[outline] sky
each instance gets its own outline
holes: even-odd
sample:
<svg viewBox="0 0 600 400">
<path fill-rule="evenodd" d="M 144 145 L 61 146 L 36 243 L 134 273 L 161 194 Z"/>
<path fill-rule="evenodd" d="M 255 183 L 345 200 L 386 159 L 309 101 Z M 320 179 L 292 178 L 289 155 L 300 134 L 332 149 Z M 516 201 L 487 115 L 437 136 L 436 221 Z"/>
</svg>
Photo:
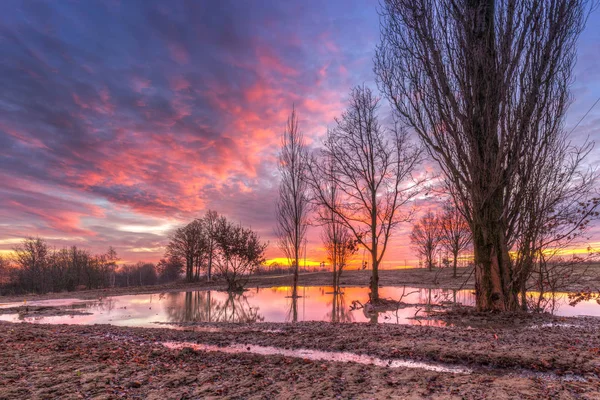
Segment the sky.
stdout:
<svg viewBox="0 0 600 400">
<path fill-rule="evenodd" d="M 375 87 L 372 58 L 379 39 L 378 0 L 282 1 L 152 1 L 148 0 L 28 1 L 0 1 L 0 218 L 0 254 L 8 252 L 26 236 L 40 236 L 58 248 L 74 244 L 98 253 L 113 245 L 123 262 L 156 261 L 162 256 L 169 232 L 212 209 L 257 230 L 270 244 L 266 255 L 272 259 L 282 256 L 276 246 L 274 213 L 278 187 L 277 158 L 281 134 L 293 105 L 298 111 L 301 129 L 311 147 L 317 147 L 335 117 L 344 110 L 350 87 L 361 84 Z M 595 11 L 580 39 L 573 91 L 573 102 L 565 123 L 571 130 L 600 95 L 600 11 Z M 404 225 L 395 233 L 385 266 L 392 267 L 416 262 L 407 237 L 410 226 Z M 573 142 L 600 138 L 600 104 L 573 130 Z M 315 262 L 324 261 L 318 230 L 310 229 L 306 257 Z M 600 165 L 600 143 L 588 158 L 591 165 Z M 600 247 L 600 228 L 593 228 L 591 241 Z M 423 199 L 421 207 L 435 207 L 435 199 Z"/>
</svg>

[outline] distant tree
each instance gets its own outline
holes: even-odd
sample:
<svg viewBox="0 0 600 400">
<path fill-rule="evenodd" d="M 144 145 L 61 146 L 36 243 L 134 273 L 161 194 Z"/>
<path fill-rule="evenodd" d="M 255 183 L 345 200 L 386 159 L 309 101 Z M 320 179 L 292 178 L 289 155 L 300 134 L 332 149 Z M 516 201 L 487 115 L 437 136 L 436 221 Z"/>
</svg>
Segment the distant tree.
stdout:
<svg viewBox="0 0 600 400">
<path fill-rule="evenodd" d="M 158 279 L 155 266 L 151 263 L 142 262 L 138 262 L 135 267 L 134 273 L 134 277 L 137 282 L 136 282 L 139 286 L 150 285 L 155 285 Z"/>
<path fill-rule="evenodd" d="M 48 271 L 50 250 L 47 244 L 43 239 L 30 237 L 25 239 L 22 243 L 14 248 L 14 259 L 16 264 L 19 269 L 19 273 L 22 287 L 33 293 L 42 293 L 48 290 Z"/>
<path fill-rule="evenodd" d="M 177 280 L 183 272 L 185 267 L 181 260 L 177 257 L 170 257 L 168 258 L 164 258 L 159 261 L 156 268 L 161 282 L 171 282 Z"/>
<path fill-rule="evenodd" d="M 332 266 L 334 292 L 339 292 L 339 280 L 343 270 L 348 260 L 358 249 L 357 242 L 353 235 L 337 214 L 326 207 L 316 202 L 317 217 L 316 219 L 323 227 L 321 234 L 321 239 L 326 251 L 327 257 Z M 331 184 L 324 189 L 327 193 L 330 202 L 335 208 L 339 208 L 342 197 L 339 189 L 333 179 Z M 327 160 L 331 176 L 334 176 L 333 165 L 331 160 Z"/>
<path fill-rule="evenodd" d="M 468 224 L 459 210 L 452 204 L 445 205 L 442 213 L 439 217 L 439 222 L 441 230 L 441 244 L 453 257 L 453 277 L 457 277 L 457 262 L 460 252 L 466 249 L 471 242 L 471 231 Z"/>
<path fill-rule="evenodd" d="M 0 294 L 4 294 L 3 289 L 7 287 L 11 282 L 13 268 L 12 267 L 9 259 L 0 255 Z"/>
<path fill-rule="evenodd" d="M 324 245 L 328 260 L 331 262 L 332 267 L 334 292 L 340 291 L 339 286 L 340 278 L 344 269 L 347 265 L 349 258 L 358 251 L 357 241 L 347 227 L 335 219 L 324 225 L 323 230 L 321 234 L 321 238 Z"/>
<path fill-rule="evenodd" d="M 215 258 L 216 267 L 220 275 L 224 277 L 228 286 L 228 291 L 242 291 L 249 277 L 265 260 L 264 254 L 267 244 L 261 242 L 258 234 L 248 228 L 244 228 L 240 225 L 233 224 L 224 217 L 220 217 L 217 223 L 216 238 L 217 250 Z"/>
<path fill-rule="evenodd" d="M 103 254 L 96 256 L 99 272 L 102 282 L 101 286 L 105 287 L 110 286 L 114 286 L 115 273 L 119 259 L 116 250 L 110 245 L 107 252 Z"/>
<path fill-rule="evenodd" d="M 293 278 L 293 288 L 292 297 L 297 297 L 297 290 L 300 250 L 306 234 L 308 223 L 309 200 L 307 183 L 305 179 L 307 159 L 306 149 L 302 133 L 299 131 L 298 120 L 295 109 L 293 109 L 283 134 L 279 159 L 279 171 L 281 175 L 281 180 L 277 205 L 277 233 L 279 240 L 279 246 L 286 256 L 294 271 Z"/>
<path fill-rule="evenodd" d="M 413 226 L 410 236 L 410 240 L 414 250 L 424 259 L 426 267 L 431 271 L 435 263 L 435 257 L 437 253 L 439 245 L 442 240 L 442 232 L 440 220 L 436 214 L 431 211 L 427 211 Z"/>
<path fill-rule="evenodd" d="M 389 239 L 397 225 L 410 219 L 411 211 L 400 212 L 402 208 L 419 193 L 420 181 L 414 180 L 413 173 L 421 159 L 421 150 L 410 143 L 407 133 L 396 126 L 390 130 L 383 127 L 379 122 L 377 113 L 379 101 L 367 87 L 355 87 L 350 94 L 350 103 L 347 109 L 337 121 L 335 127 L 329 131 L 320 156 L 312 159 L 308 166 L 308 179 L 315 201 L 335 214 L 341 223 L 348 228 L 356 240 L 370 252 L 372 269 L 370 301 L 375 302 L 379 301 L 378 280 L 378 268 L 386 252 Z M 340 203 L 331 201 L 329 189 L 333 182 L 342 197 Z"/>
<path fill-rule="evenodd" d="M 178 229 L 171 235 L 166 254 L 169 258 L 174 257 L 179 258 L 185 264 L 186 270 L 186 280 L 190 282 L 199 277 L 199 271 L 202 264 L 207 256 L 207 250 L 208 246 L 206 233 L 203 224 L 198 220 L 194 220 L 185 226 Z"/>
</svg>

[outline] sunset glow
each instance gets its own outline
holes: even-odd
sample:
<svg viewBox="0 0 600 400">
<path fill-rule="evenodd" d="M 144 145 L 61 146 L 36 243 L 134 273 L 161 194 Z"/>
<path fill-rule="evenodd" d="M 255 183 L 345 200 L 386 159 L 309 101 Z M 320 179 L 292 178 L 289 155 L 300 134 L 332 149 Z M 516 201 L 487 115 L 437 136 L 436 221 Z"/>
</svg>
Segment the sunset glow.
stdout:
<svg viewBox="0 0 600 400">
<path fill-rule="evenodd" d="M 98 253 L 113 245 L 122 262 L 157 261 L 162 257 L 169 232 L 212 209 L 258 231 L 269 244 L 266 263 L 286 264 L 274 234 L 278 178 L 276 158 L 286 118 L 294 104 L 310 148 L 318 147 L 327 129 L 344 109 L 350 86 L 361 83 L 376 88 L 372 62 L 379 35 L 377 1 L 273 2 L 157 2 L 141 1 L 32 3 L 8 0 L 0 3 L 3 29 L 0 38 L 3 60 L 0 64 L 0 181 L 0 254 L 5 255 L 26 236 L 40 236 L 57 248 L 74 244 Z M 600 26 L 591 22 L 581 36 L 573 90 L 574 101 L 567 117 L 567 129 L 572 129 L 600 93 Z M 408 240 L 409 224 L 405 224 L 396 231 L 382 268 L 401 268 L 419 264 Z M 309 228 L 305 264 L 311 268 L 326 260 L 317 226 Z M 573 131 L 573 141 L 600 138 L 600 106 Z M 439 197 L 429 196 L 413 203 L 418 210 L 438 207 Z M 600 153 L 598 146 L 589 156 L 591 166 L 600 166 Z M 596 227 L 591 230 L 591 242 L 600 244 L 600 230 Z M 362 248 L 351 261 L 354 269 L 364 259 Z M 436 173 L 436 167 L 430 159 L 423 168 Z M 597 9 L 589 20 L 600 19 Z M 584 247 L 566 253 L 584 253 Z"/>
</svg>

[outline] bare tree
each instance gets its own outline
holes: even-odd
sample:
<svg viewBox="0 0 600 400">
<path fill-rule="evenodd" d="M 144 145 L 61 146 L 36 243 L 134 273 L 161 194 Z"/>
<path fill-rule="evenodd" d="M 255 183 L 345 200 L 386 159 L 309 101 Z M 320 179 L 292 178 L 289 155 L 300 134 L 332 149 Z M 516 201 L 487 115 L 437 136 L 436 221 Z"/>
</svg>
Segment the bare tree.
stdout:
<svg viewBox="0 0 600 400">
<path fill-rule="evenodd" d="M 160 281 L 164 283 L 165 282 L 169 282 L 177 280 L 180 276 L 184 269 L 184 266 L 180 258 L 170 256 L 172 257 L 161 259 L 156 266 Z"/>
<path fill-rule="evenodd" d="M 30 237 L 23 240 L 21 244 L 16 246 L 13 250 L 15 263 L 20 270 L 21 281 L 28 290 L 33 293 L 43 293 L 48 291 L 48 275 L 47 271 L 49 263 L 50 254 L 50 250 L 47 244 L 43 239 Z"/>
<path fill-rule="evenodd" d="M 203 262 L 207 255 L 207 242 L 206 233 L 200 220 L 194 220 L 185 226 L 177 229 L 171 236 L 166 253 L 167 257 L 174 257 L 178 258 L 184 262 L 186 267 L 186 280 L 191 282 L 199 277 L 199 270 Z"/>
<path fill-rule="evenodd" d="M 436 214 L 431 211 L 427 211 L 413 226 L 410 236 L 411 243 L 414 249 L 425 261 L 426 267 L 431 271 L 435 263 L 435 257 L 442 239 L 442 230 L 440 220 Z"/>
<path fill-rule="evenodd" d="M 455 199 L 472 230 L 474 246 L 477 308 L 481 310 L 514 310 L 519 308 L 519 283 L 512 280 L 517 275 L 509 251 L 519 233 L 515 226 L 527 208 L 531 179 L 544 167 L 537 160 L 556 151 L 557 143 L 565 138 L 562 122 L 570 99 L 568 91 L 575 59 L 576 41 L 583 27 L 589 2 L 585 0 L 516 0 L 512 1 L 478 0 L 459 2 L 452 0 L 385 0 L 382 9 L 382 40 L 376 55 L 375 68 L 379 83 L 401 120 L 415 129 L 442 170 L 451 187 Z M 534 196 L 541 196 L 541 191 L 536 189 Z"/>
<path fill-rule="evenodd" d="M 323 229 L 321 233 L 321 238 L 325 248 L 328 260 L 331 262 L 332 268 L 334 293 L 339 292 L 339 280 L 343 270 L 348 260 L 358 249 L 357 242 L 353 235 L 337 214 L 327 207 L 317 203 L 317 221 L 323 225 Z M 332 181 L 324 189 L 325 193 L 334 209 L 339 209 L 341 204 L 342 196 L 334 178 L 335 174 L 331 160 L 326 160 Z"/>
<path fill-rule="evenodd" d="M 471 242 L 471 232 L 470 227 L 461 213 L 459 209 L 452 204 L 446 204 L 444 207 L 443 212 L 439 218 L 439 223 L 441 231 L 441 244 L 453 257 L 453 277 L 457 277 L 457 263 L 460 252 L 466 249 Z"/>
<path fill-rule="evenodd" d="M 242 291 L 250 275 L 257 270 L 260 265 L 265 262 L 264 253 L 268 243 L 262 243 L 257 233 L 248 228 L 244 228 L 240 225 L 236 225 L 228 221 L 224 217 L 220 217 L 217 222 L 216 239 L 217 251 L 215 257 L 215 264 L 218 271 L 225 279 L 228 285 L 228 291 Z"/>
<path fill-rule="evenodd" d="M 332 219 L 325 223 L 321 236 L 322 241 L 324 245 L 328 260 L 331 262 L 332 267 L 334 292 L 339 292 L 339 282 L 342 272 L 346 266 L 349 258 L 357 251 L 356 240 L 348 228 L 344 224 L 339 221 L 338 217 L 334 215 Z"/>
<path fill-rule="evenodd" d="M 305 237 L 308 224 L 309 199 L 305 176 L 307 160 L 306 149 L 303 136 L 298 127 L 298 119 L 294 108 L 288 120 L 282 139 L 281 150 L 279 157 L 279 171 L 281 175 L 281 180 L 277 205 L 277 234 L 279 238 L 279 246 L 294 269 L 292 297 L 297 297 L 298 271 L 301 245 Z"/>
<path fill-rule="evenodd" d="M 512 220 L 514 234 L 509 245 L 514 251 L 512 288 L 520 294 L 522 308 L 526 308 L 527 304 L 526 294 L 530 277 L 534 275 L 535 288 L 540 294 L 540 298 L 548 291 L 555 291 L 558 286 L 565 288 L 569 284 L 575 284 L 583 278 L 583 273 L 588 269 L 580 267 L 598 256 L 591 250 L 587 256 L 582 255 L 570 258 L 564 256 L 565 251 L 572 246 L 585 247 L 590 222 L 599 217 L 600 197 L 597 190 L 598 174 L 596 170 L 589 168 L 582 168 L 582 163 L 592 148 L 590 143 L 580 147 L 572 146 L 563 132 L 548 151 L 538 156 L 535 161 L 539 166 L 533 175 L 525 182 L 517 182 L 523 189 L 526 204 Z"/>
<path fill-rule="evenodd" d="M 375 302 L 379 301 L 378 286 L 378 268 L 385 254 L 389 239 L 393 231 L 401 222 L 409 220 L 412 211 L 401 212 L 401 208 L 419 193 L 420 181 L 414 180 L 413 173 L 421 158 L 421 150 L 410 143 L 407 133 L 396 126 L 391 129 L 384 128 L 379 122 L 377 114 L 379 101 L 367 87 L 356 87 L 351 91 L 349 107 L 336 122 L 336 126 L 329 131 L 320 157 L 315 157 L 308 165 L 307 178 L 316 202 L 335 214 L 341 223 L 348 228 L 360 245 L 364 246 L 371 254 L 372 271 L 370 301 Z M 342 199 L 339 203 L 331 201 L 329 188 L 333 183 L 338 189 Z"/>
<path fill-rule="evenodd" d="M 13 269 L 10 261 L 8 257 L 4 257 L 0 254 L 0 294 L 6 294 L 1 290 L 8 285 L 11 281 Z"/>
<path fill-rule="evenodd" d="M 209 282 L 212 278 L 212 268 L 213 260 L 216 249 L 216 229 L 218 218 L 219 217 L 217 212 L 212 210 L 208 210 L 202 221 L 204 228 L 206 236 L 206 250 L 208 259 L 207 268 L 207 279 Z"/>
</svg>

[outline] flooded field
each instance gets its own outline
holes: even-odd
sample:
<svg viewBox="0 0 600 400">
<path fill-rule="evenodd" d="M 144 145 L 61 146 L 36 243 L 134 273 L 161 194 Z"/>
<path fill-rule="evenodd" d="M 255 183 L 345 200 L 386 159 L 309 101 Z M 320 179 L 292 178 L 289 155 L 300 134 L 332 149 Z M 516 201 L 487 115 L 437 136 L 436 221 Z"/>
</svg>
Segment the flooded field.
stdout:
<svg viewBox="0 0 600 400">
<path fill-rule="evenodd" d="M 344 322 L 373 322 L 399 324 L 444 325 L 441 321 L 419 319 L 441 304 L 458 303 L 471 306 L 474 302 L 473 290 L 449 290 L 414 288 L 384 287 L 380 289 L 381 297 L 403 301 L 399 308 L 394 306 L 375 312 L 361 306 L 368 300 L 368 288 L 356 287 L 343 288 L 343 293 L 336 294 L 331 287 L 302 287 L 299 291 L 302 297 L 292 301 L 290 287 L 254 288 L 242 294 L 231 294 L 219 291 L 198 291 L 116 296 L 89 300 L 65 299 L 0 304 L 0 320 L 15 322 L 23 321 L 53 324 L 110 324 L 120 326 L 154 327 L 158 324 L 183 325 L 196 322 L 233 323 L 313 321 Z M 546 302 L 549 311 L 561 316 L 600 316 L 600 305 L 593 300 L 581 302 L 575 306 L 570 306 L 567 293 L 560 293 L 550 302 Z M 53 313 L 57 309 L 61 309 L 60 315 Z"/>
</svg>

